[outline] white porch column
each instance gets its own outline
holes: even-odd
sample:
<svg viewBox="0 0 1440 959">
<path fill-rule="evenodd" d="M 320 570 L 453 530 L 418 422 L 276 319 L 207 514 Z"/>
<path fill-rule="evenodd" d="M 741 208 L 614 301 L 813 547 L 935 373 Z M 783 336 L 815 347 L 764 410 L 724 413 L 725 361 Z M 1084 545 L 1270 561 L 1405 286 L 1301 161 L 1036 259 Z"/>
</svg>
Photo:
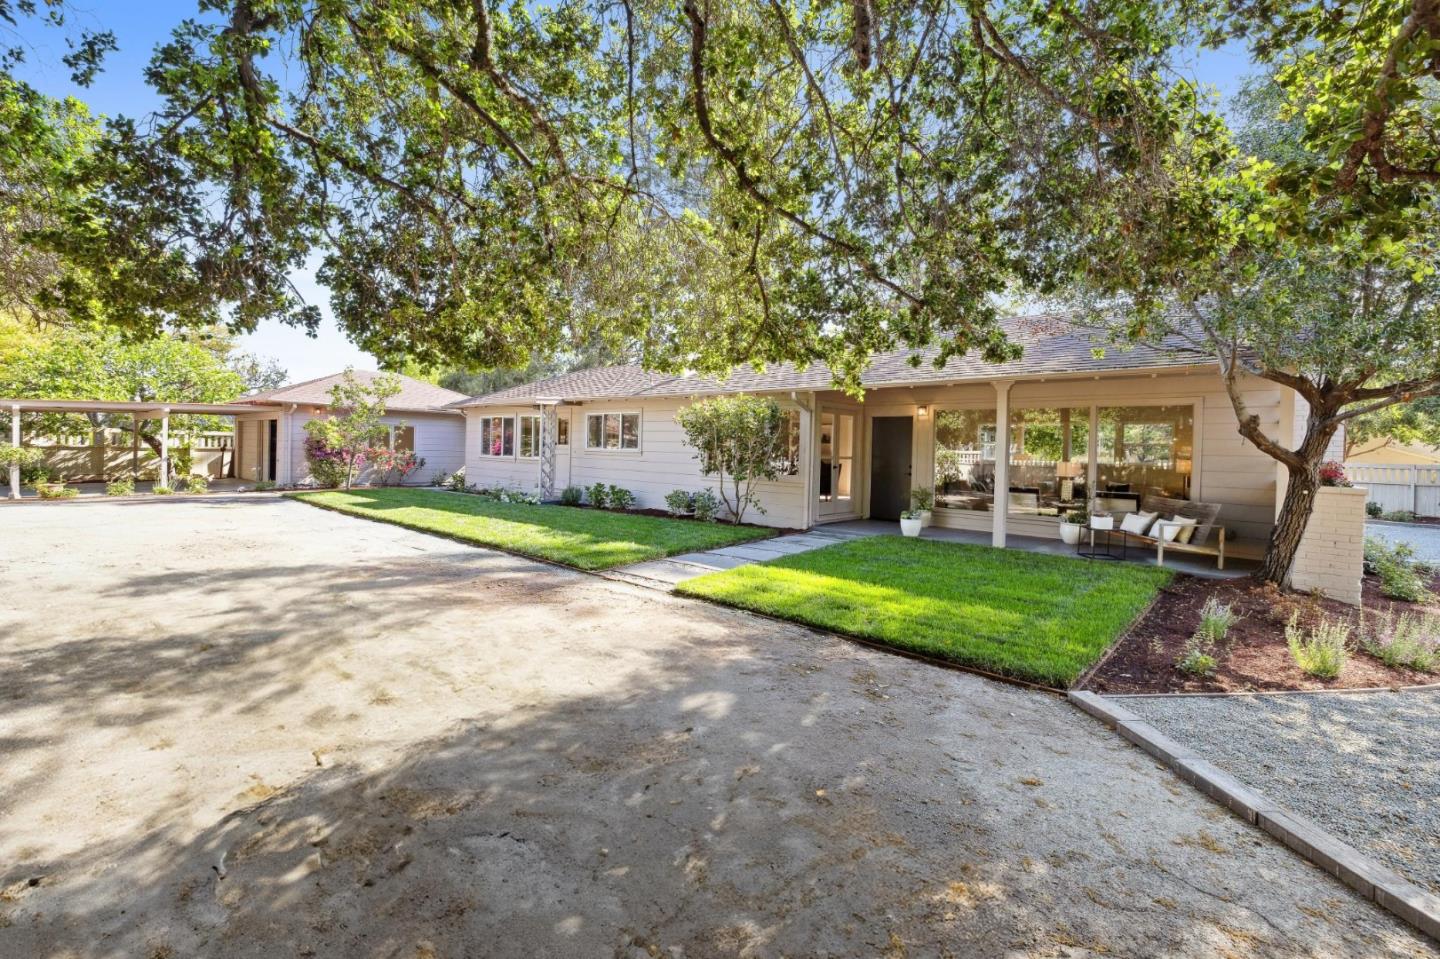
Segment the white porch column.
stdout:
<svg viewBox="0 0 1440 959">
<path fill-rule="evenodd" d="M 537 487 L 542 500 L 553 499 L 556 493 L 556 447 L 559 398 L 541 398 L 535 399 L 535 404 L 539 411 L 539 469 Z"/>
<path fill-rule="evenodd" d="M 20 423 L 21 411 L 20 404 L 13 404 L 11 408 L 12 427 L 11 432 L 11 445 L 17 449 L 21 447 L 21 427 Z M 9 474 L 10 492 L 10 498 L 19 500 L 20 496 L 20 467 L 17 461 L 11 465 Z"/>
<path fill-rule="evenodd" d="M 998 380 L 993 382 L 996 393 L 996 417 L 995 488 L 992 518 L 992 545 L 1003 549 L 1006 545 L 1009 495 L 1009 441 L 1010 424 L 1009 393 L 1013 380 Z"/>
<path fill-rule="evenodd" d="M 167 407 L 162 412 L 161 444 L 159 470 L 159 485 L 169 486 L 168 426 L 169 420 L 169 411 Z"/>
</svg>

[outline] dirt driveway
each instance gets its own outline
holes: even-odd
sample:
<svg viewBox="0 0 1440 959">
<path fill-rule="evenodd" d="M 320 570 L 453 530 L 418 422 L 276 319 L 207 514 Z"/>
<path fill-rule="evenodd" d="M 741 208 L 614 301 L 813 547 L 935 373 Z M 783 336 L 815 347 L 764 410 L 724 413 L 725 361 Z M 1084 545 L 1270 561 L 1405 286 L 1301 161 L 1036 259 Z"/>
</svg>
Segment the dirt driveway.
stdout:
<svg viewBox="0 0 1440 959">
<path fill-rule="evenodd" d="M 773 956 L 1368 956 L 1429 954 L 1433 945 L 1207 801 L 1061 701 L 859 648 L 815 633 L 268 497 L 218 497 L 202 502 L 82 502 L 0 508 L 0 956 L 178 957 Z"/>
</svg>

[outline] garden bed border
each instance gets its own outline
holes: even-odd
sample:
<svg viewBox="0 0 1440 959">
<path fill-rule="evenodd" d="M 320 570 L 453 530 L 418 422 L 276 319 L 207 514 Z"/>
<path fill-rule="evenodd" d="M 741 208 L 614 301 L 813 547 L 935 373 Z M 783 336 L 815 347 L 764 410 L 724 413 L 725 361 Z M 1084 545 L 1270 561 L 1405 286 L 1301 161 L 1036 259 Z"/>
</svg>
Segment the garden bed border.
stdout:
<svg viewBox="0 0 1440 959">
<path fill-rule="evenodd" d="M 1093 692 L 1074 690 L 1067 696 L 1072 704 L 1119 732 L 1121 736 L 1172 770 L 1175 774 L 1246 821 L 1259 828 L 1364 896 L 1433 938 L 1440 939 L 1440 898 L 1412 883 L 1345 844 L 1308 819 L 1291 812 L 1201 757 L 1197 752 L 1169 738 L 1137 714 Z M 1188 695 L 1267 695 L 1252 693 Z"/>
</svg>

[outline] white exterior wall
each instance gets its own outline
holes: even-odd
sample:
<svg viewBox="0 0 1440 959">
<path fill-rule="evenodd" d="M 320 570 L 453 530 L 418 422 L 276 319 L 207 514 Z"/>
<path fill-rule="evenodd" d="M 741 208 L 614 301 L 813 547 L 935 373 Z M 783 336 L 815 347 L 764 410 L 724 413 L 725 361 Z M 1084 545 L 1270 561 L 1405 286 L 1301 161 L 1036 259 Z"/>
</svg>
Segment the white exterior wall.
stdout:
<svg viewBox="0 0 1440 959">
<path fill-rule="evenodd" d="M 410 426 L 414 428 L 414 445 L 417 456 L 425 460 L 425 464 L 406 479 L 405 485 L 416 486 L 428 485 L 437 473 L 454 473 L 465 461 L 465 420 L 461 416 L 449 413 L 397 412 L 383 417 L 382 422 L 391 426 Z M 306 437 L 305 424 L 313 419 L 325 418 L 324 411 L 310 406 L 282 413 L 281 450 L 277 471 L 285 478 L 280 481 L 289 485 L 304 486 L 313 484 L 304 450 Z M 369 471 L 365 471 L 357 478 L 361 483 L 370 481 Z M 285 456 L 288 447 L 288 469 Z"/>
<path fill-rule="evenodd" d="M 676 397 L 663 399 L 599 401 L 562 405 L 558 415 L 570 417 L 570 447 L 557 447 L 556 493 L 568 485 L 584 487 L 599 482 L 621 486 L 635 493 L 639 508 L 665 509 L 664 496 L 676 488 L 691 491 L 717 487 L 713 477 L 702 476 L 692 448 L 688 446 L 674 415 L 692 400 Z M 515 457 L 479 456 L 480 418 L 489 415 L 512 416 L 536 413 L 534 406 L 472 408 L 467 411 L 466 481 L 482 486 L 505 486 L 534 491 L 539 482 L 539 460 L 518 458 L 518 426 Z M 756 495 L 766 512 L 747 511 L 745 520 L 772 526 L 799 528 L 807 526 L 803 464 L 799 475 L 756 485 Z M 588 413 L 641 413 L 640 450 L 586 450 L 585 418 Z M 780 401 L 783 408 L 800 409 L 786 398 Z"/>
<path fill-rule="evenodd" d="M 1291 569 L 1291 586 L 1298 590 L 1317 590 L 1328 597 L 1358 606 L 1361 601 L 1367 490 L 1362 487 L 1321 487 L 1317 492 L 1313 510 Z"/>
</svg>

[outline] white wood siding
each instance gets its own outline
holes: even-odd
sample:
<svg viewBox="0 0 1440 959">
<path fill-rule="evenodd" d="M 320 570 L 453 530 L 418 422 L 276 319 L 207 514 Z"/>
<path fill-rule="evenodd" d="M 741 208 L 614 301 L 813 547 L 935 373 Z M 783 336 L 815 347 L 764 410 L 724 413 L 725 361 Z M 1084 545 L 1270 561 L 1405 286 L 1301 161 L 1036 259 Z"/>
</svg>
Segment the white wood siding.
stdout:
<svg viewBox="0 0 1440 959">
<path fill-rule="evenodd" d="M 442 413 L 393 413 L 383 417 L 381 422 L 394 426 L 405 425 L 413 427 L 415 432 L 414 444 L 416 454 L 425 460 L 425 464 L 406 479 L 405 485 L 418 486 L 428 485 L 436 474 L 454 472 L 463 464 L 465 452 L 465 421 L 461 416 Z M 289 478 L 283 481 L 293 485 L 309 485 L 313 483 L 304 451 L 306 422 L 322 417 L 326 414 L 307 409 L 301 409 L 285 415 L 289 427 L 282 427 L 282 444 L 289 444 Z M 283 471 L 285 460 L 282 449 L 278 467 Z M 367 483 L 370 478 L 367 470 L 358 479 Z"/>
<path fill-rule="evenodd" d="M 567 485 L 586 486 L 599 482 L 621 486 L 636 494 L 638 507 L 664 509 L 664 495 L 675 489 L 695 491 L 716 486 L 714 479 L 701 474 L 693 449 L 688 446 L 674 415 L 691 401 L 679 397 L 667 399 L 598 401 L 562 406 L 561 415 L 570 415 L 569 455 L 557 448 L 557 493 Z M 466 470 L 467 481 L 483 486 L 509 486 L 531 491 L 538 486 L 539 459 L 479 456 L 479 420 L 486 415 L 512 416 L 536 413 L 534 407 L 497 407 L 468 410 Z M 800 528 L 806 524 L 805 488 L 800 475 L 757 485 L 756 494 L 766 512 L 747 511 L 746 520 L 773 526 Z M 587 413 L 637 412 L 641 414 L 641 450 L 587 450 L 585 446 L 585 417 Z M 794 405 L 782 400 L 782 408 L 795 409 Z"/>
</svg>

